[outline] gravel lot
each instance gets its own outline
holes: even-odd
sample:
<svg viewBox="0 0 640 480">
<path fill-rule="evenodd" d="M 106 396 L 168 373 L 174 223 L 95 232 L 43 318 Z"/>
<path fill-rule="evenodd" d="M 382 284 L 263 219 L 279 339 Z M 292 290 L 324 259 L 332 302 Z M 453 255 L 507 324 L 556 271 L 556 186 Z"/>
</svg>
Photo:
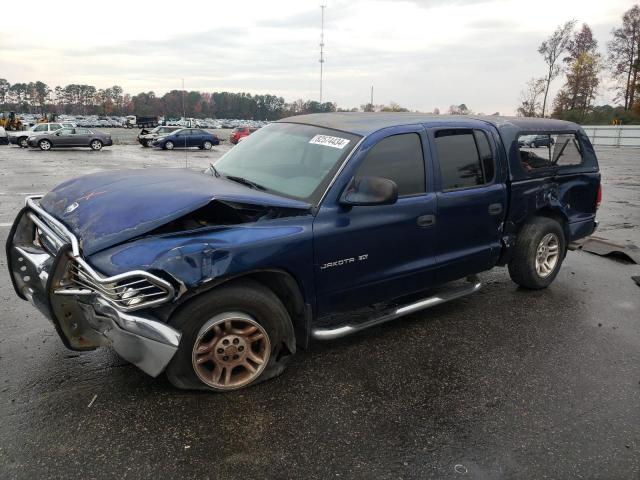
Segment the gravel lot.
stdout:
<svg viewBox="0 0 640 480">
<path fill-rule="evenodd" d="M 357 478 L 640 478 L 640 289 L 629 277 L 640 274 L 640 266 L 583 252 L 570 252 L 555 283 L 546 291 L 530 292 L 516 288 L 503 267 L 481 275 L 485 285 L 478 294 L 407 317 L 351 338 L 316 345 L 297 356 L 283 376 L 252 388 L 223 396 L 175 390 L 162 376 L 153 380 L 106 349 L 83 353 L 66 351 L 51 325 L 31 306 L 15 297 L 6 269 L 5 255 L 0 256 L 0 478 Z M 203 169 L 230 148 L 226 144 L 206 153 L 199 150 L 167 152 L 117 144 L 100 152 L 65 150 L 44 152 L 0 146 L 0 240 L 4 242 L 10 225 L 26 194 L 46 191 L 66 178 L 99 170 L 158 166 Z M 640 149 L 600 149 L 599 153 L 604 185 L 604 203 L 599 214 L 599 236 L 640 245 Z"/>
</svg>

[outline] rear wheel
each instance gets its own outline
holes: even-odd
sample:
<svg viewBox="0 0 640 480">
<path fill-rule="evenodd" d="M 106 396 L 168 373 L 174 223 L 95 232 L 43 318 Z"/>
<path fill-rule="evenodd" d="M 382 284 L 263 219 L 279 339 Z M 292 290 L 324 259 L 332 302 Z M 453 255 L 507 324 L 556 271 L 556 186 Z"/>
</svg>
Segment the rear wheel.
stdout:
<svg viewBox="0 0 640 480">
<path fill-rule="evenodd" d="M 103 147 L 103 143 L 99 140 L 97 139 L 93 139 L 90 144 L 90 148 L 95 151 L 99 151 Z"/>
<path fill-rule="evenodd" d="M 293 335 L 290 318 L 286 309 L 272 291 L 254 281 L 243 281 L 216 289 L 195 299 L 171 319 L 171 325 L 183 332 L 179 348 L 165 372 L 171 383 L 180 388 L 199 389 L 221 392 L 234 390 L 258 383 L 278 375 L 283 371 L 291 356 L 285 344 L 287 337 Z"/>
<path fill-rule="evenodd" d="M 204 150 L 211 150 L 212 146 L 212 142 L 208 141 L 205 141 L 202 146 Z"/>
<path fill-rule="evenodd" d="M 40 140 L 38 144 L 40 149 L 44 151 L 46 151 L 50 150 L 52 146 L 50 141 L 48 140 L 42 139 L 44 140 Z"/>
<path fill-rule="evenodd" d="M 514 255 L 508 266 L 511 279 L 520 286 L 531 289 L 540 289 L 545 288 L 551 284 L 559 272 L 566 250 L 564 232 L 561 225 L 555 220 L 539 216 L 523 227 L 517 237 Z"/>
</svg>

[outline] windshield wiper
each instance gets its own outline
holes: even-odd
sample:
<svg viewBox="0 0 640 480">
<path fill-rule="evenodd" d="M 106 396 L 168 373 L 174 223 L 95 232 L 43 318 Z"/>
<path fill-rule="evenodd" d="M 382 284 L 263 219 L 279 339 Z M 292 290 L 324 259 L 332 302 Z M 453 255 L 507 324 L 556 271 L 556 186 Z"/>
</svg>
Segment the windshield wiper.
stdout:
<svg viewBox="0 0 640 480">
<path fill-rule="evenodd" d="M 221 177 L 221 175 L 212 163 L 210 163 L 210 169 L 217 178 Z"/>
<path fill-rule="evenodd" d="M 264 191 L 266 187 L 249 180 L 242 177 L 229 175 L 226 175 L 224 178 L 243 184 L 250 187 L 251 188 Z"/>
</svg>

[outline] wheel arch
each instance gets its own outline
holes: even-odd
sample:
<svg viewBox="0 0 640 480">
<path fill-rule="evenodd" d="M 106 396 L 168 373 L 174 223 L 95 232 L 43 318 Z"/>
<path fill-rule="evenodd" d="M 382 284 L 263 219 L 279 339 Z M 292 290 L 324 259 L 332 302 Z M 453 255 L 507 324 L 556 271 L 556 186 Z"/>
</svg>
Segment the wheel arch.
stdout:
<svg viewBox="0 0 640 480">
<path fill-rule="evenodd" d="M 304 349 L 308 347 L 310 336 L 310 328 L 312 316 L 312 306 L 305 302 L 304 290 L 301 284 L 292 274 L 285 270 L 277 268 L 272 269 L 259 269 L 225 277 L 206 283 L 182 296 L 179 301 L 171 311 L 165 313 L 167 318 L 174 315 L 192 301 L 202 295 L 207 294 L 221 287 L 247 280 L 252 280 L 271 290 L 282 303 L 289 314 L 293 329 L 293 338 L 289 339 L 288 346 L 289 350 L 294 354 L 296 345 Z"/>
<path fill-rule="evenodd" d="M 532 213 L 518 229 L 518 235 L 526 223 L 531 222 L 534 218 L 545 217 L 554 220 L 559 223 L 563 230 L 565 238 L 565 255 L 566 253 L 566 247 L 570 241 L 569 219 L 565 212 L 564 212 L 559 208 L 554 208 L 550 206 L 546 206 Z"/>
<path fill-rule="evenodd" d="M 518 237 L 523 228 L 537 218 L 543 217 L 551 219 L 559 223 L 563 231 L 565 239 L 565 246 L 563 254 L 563 259 L 566 255 L 570 239 L 570 233 L 568 215 L 559 207 L 554 207 L 550 205 L 546 205 L 536 210 L 531 212 L 516 225 L 512 232 L 502 238 L 503 252 L 496 265 L 505 265 L 513 258 L 513 250 Z"/>
</svg>

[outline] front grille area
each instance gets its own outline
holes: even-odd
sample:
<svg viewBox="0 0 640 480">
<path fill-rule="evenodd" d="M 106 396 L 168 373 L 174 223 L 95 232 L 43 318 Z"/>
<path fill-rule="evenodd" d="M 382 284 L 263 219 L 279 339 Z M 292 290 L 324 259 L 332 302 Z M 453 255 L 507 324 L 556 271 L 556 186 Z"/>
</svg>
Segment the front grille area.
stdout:
<svg viewBox="0 0 640 480">
<path fill-rule="evenodd" d="M 32 236 L 25 239 L 40 252 L 45 252 L 52 258 L 62 255 L 69 255 L 65 273 L 54 285 L 54 295 L 97 295 L 113 306 L 122 311 L 132 311 L 160 304 L 170 300 L 174 297 L 174 288 L 170 283 L 159 277 L 142 270 L 127 272 L 110 277 L 106 277 L 97 272 L 81 257 L 79 243 L 77 239 L 64 225 L 41 208 L 33 196 L 26 200 L 31 210 L 25 214 L 33 225 Z M 72 251 L 61 252 L 61 248 L 69 243 Z"/>
<path fill-rule="evenodd" d="M 162 303 L 172 298 L 174 291 L 171 284 L 155 276 L 143 271 L 134 271 L 111 277 L 102 277 L 80 258 L 71 258 L 68 265 L 67 283 L 64 289 L 60 289 L 55 292 L 61 294 L 75 291 L 79 294 L 97 294 L 109 303 L 121 310 L 128 311 L 139 309 Z"/>
</svg>

